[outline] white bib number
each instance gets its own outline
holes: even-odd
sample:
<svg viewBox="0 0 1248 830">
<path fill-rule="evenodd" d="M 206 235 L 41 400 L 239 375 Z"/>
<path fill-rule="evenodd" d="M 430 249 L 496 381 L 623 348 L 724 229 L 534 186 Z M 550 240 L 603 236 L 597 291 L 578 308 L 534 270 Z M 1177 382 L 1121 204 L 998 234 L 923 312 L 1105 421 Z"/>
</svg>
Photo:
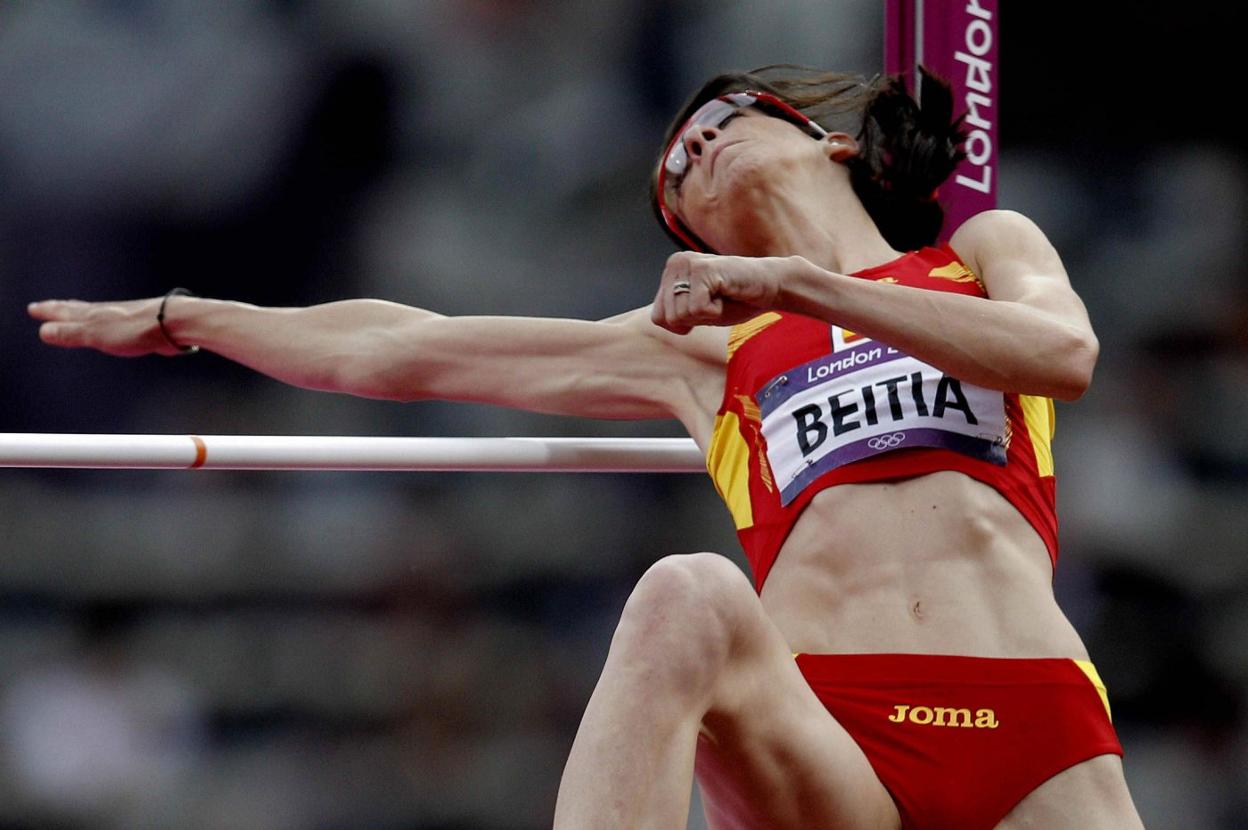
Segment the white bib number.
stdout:
<svg viewBox="0 0 1248 830">
<path fill-rule="evenodd" d="M 810 482 L 829 470 L 877 454 L 907 447 L 945 448 L 1003 466 L 1006 458 L 1004 394 L 961 382 L 924 362 L 875 341 L 858 338 L 847 344 L 844 331 L 833 326 L 833 352 L 772 378 L 755 396 L 760 409 L 769 465 L 781 490 L 781 504 L 788 505 Z"/>
</svg>

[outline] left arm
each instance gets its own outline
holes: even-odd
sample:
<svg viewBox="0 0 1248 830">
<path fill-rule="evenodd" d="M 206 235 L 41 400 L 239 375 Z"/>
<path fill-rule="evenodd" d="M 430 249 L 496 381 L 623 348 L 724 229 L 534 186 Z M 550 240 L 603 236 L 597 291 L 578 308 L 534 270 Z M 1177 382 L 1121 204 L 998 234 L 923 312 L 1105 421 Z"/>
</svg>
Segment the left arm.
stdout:
<svg viewBox="0 0 1248 830">
<path fill-rule="evenodd" d="M 964 381 L 992 389 L 1072 400 L 1081 396 L 1089 384 L 1099 348 L 1084 305 L 1072 288 L 1056 251 L 1034 223 L 1017 213 L 993 210 L 970 219 L 954 235 L 950 243 L 984 282 L 990 299 L 874 282 L 829 272 L 800 257 L 772 258 L 734 258 L 685 253 L 674 255 L 664 274 L 653 317 L 656 323 L 677 332 L 699 324 L 732 324 L 766 310 L 787 311 L 825 320 L 893 346 Z M 673 300 L 671 282 L 682 279 L 692 283 L 692 291 Z"/>
</svg>

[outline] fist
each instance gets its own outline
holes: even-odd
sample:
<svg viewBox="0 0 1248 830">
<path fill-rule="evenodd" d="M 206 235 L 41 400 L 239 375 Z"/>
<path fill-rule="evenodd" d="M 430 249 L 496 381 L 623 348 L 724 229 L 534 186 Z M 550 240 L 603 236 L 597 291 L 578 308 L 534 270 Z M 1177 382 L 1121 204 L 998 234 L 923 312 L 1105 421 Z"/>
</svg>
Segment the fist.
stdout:
<svg viewBox="0 0 1248 830">
<path fill-rule="evenodd" d="M 652 308 L 652 322 L 677 334 L 685 334 L 698 325 L 731 326 L 777 307 L 783 280 L 795 265 L 796 257 L 739 257 L 681 251 L 668 258 Z"/>
</svg>

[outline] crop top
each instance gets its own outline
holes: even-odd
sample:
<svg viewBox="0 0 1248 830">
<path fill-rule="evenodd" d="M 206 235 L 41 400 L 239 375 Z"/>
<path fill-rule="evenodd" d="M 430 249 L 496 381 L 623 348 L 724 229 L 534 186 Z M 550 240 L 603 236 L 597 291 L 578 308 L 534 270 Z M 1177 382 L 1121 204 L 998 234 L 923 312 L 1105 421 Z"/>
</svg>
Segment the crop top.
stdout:
<svg viewBox="0 0 1248 830">
<path fill-rule="evenodd" d="M 716 418 L 707 456 L 708 471 L 729 509 L 760 592 L 780 549 L 801 513 L 819 491 L 838 484 L 894 480 L 946 470 L 961 472 L 994 488 L 1024 516 L 1044 541 L 1054 565 L 1058 556 L 1052 442 L 1054 409 L 1050 398 L 989 390 L 968 384 L 887 345 L 823 321 L 790 313 L 768 312 L 736 326 L 730 331 L 725 393 Z M 926 248 L 851 275 L 863 279 L 986 298 L 984 284 L 948 245 Z"/>
</svg>

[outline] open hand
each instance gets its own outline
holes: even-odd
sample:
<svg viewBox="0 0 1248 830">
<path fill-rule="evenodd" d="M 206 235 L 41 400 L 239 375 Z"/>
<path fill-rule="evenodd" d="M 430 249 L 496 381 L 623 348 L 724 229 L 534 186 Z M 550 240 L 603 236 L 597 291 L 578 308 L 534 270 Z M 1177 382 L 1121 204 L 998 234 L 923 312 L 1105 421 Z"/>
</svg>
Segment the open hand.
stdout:
<svg viewBox="0 0 1248 830">
<path fill-rule="evenodd" d="M 43 322 L 39 329 L 40 339 L 51 345 L 68 348 L 84 347 L 96 349 L 114 356 L 131 357 L 156 353 L 168 356 L 179 354 L 179 350 L 163 336 L 156 320 L 162 298 L 114 302 L 88 302 L 76 300 L 49 300 L 32 303 L 27 308 L 32 318 Z"/>
<path fill-rule="evenodd" d="M 668 258 L 652 308 L 651 318 L 654 323 L 677 334 L 686 334 L 697 325 L 735 325 L 776 307 L 783 277 L 793 266 L 793 258 L 728 256 L 681 251 Z"/>
</svg>

